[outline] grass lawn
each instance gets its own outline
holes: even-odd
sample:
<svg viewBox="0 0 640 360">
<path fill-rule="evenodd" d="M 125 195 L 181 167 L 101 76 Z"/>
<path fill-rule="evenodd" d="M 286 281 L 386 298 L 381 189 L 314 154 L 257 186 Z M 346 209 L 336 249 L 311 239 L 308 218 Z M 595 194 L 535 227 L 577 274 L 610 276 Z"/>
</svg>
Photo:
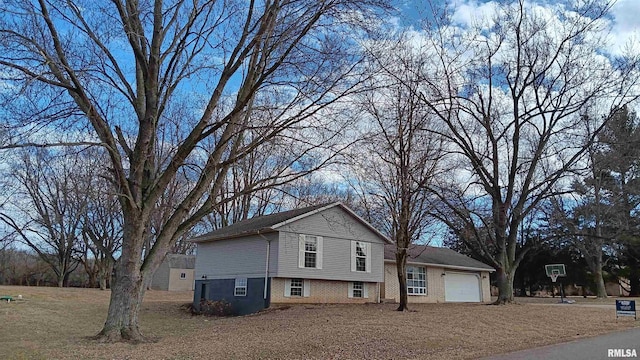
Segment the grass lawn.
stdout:
<svg viewBox="0 0 640 360">
<path fill-rule="evenodd" d="M 527 303 L 502 306 L 471 304 L 428 304 L 411 306 L 413 312 L 397 313 L 393 304 L 345 305 L 301 305 L 238 318 L 210 318 L 188 315 L 180 306 L 191 301 L 192 292 L 148 291 L 142 308 L 141 323 L 142 332 L 158 341 L 136 345 L 123 343 L 101 344 L 87 338 L 99 331 L 106 315 L 110 292 L 91 289 L 70 289 L 0 286 L 0 296 L 22 294 L 23 300 L 0 304 L 0 359 L 286 359 L 359 359 L 469 359 L 544 345 L 640 326 L 640 322 L 626 317 L 615 322 L 615 310 L 601 307 L 584 307 L 572 305 L 548 306 Z"/>
<path fill-rule="evenodd" d="M 624 297 L 610 297 L 603 299 L 599 299 L 593 296 L 585 298 L 581 296 L 568 296 L 567 299 L 573 301 L 578 305 L 609 305 L 615 307 L 615 303 L 616 299 L 629 300 L 635 300 L 636 304 L 640 306 L 640 298 Z M 555 297 L 519 297 L 515 300 L 521 303 L 546 304 L 558 304 L 560 301 L 560 295 Z"/>
</svg>

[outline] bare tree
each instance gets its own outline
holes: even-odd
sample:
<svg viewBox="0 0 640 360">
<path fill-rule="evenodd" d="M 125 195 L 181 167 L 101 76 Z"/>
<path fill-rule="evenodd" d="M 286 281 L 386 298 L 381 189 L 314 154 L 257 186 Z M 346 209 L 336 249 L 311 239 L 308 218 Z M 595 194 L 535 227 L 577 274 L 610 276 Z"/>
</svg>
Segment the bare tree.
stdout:
<svg viewBox="0 0 640 360">
<path fill-rule="evenodd" d="M 13 198 L 13 207 L 5 206 L 5 210 L 0 215 L 0 219 L 15 232 L 20 241 L 37 253 L 40 258 L 48 264 L 56 274 L 58 287 L 66 286 L 69 274 L 78 266 L 78 245 L 82 220 L 87 204 L 86 196 L 89 185 L 83 181 L 76 170 L 79 166 L 78 158 L 56 152 L 52 153 L 45 150 L 38 150 L 32 153 L 24 152 L 21 160 L 14 165 L 12 174 L 20 189 Z"/>
<path fill-rule="evenodd" d="M 88 205 L 82 220 L 82 237 L 84 248 L 82 261 L 89 276 L 96 281 L 101 290 L 106 290 L 110 282 L 114 265 L 122 244 L 123 219 L 119 207 L 117 194 L 109 193 L 110 188 L 105 179 L 99 176 L 94 176 L 91 180 L 91 188 L 88 194 Z M 90 280 L 90 286 L 95 286 Z"/>
<path fill-rule="evenodd" d="M 11 284 L 10 280 L 11 276 L 10 274 L 10 270 L 12 255 L 12 245 L 14 241 L 15 236 L 15 232 L 13 231 L 3 223 L 0 222 L 0 284 Z"/>
<path fill-rule="evenodd" d="M 282 187 L 291 186 L 305 179 L 301 178 L 286 184 L 278 184 L 281 177 L 280 173 L 291 161 L 290 155 L 295 147 L 295 142 L 285 138 L 263 144 L 246 157 L 234 164 L 229 170 L 229 174 L 222 187 L 224 196 L 230 200 L 220 202 L 215 211 L 220 221 L 220 226 L 225 226 L 255 216 L 259 216 L 279 210 L 284 196 Z M 297 161 L 303 162 L 313 160 L 298 156 L 298 151 L 293 151 L 296 155 Z M 258 179 L 269 179 L 261 183 L 257 182 Z M 307 164 L 303 167 L 314 167 L 314 164 Z"/>
<path fill-rule="evenodd" d="M 600 50 L 606 48 L 606 16 L 612 4 L 601 1 L 578 1 L 570 4 L 542 6 L 520 0 L 514 3 L 497 6 L 494 17 L 472 28 L 458 28 L 452 22 L 431 27 L 428 38 L 431 43 L 424 56 L 434 60 L 423 72 L 423 87 L 419 93 L 426 105 L 436 112 L 447 129 L 439 134 L 446 139 L 450 152 L 451 176 L 432 188 L 441 201 L 437 216 L 457 233 L 471 249 L 497 270 L 499 294 L 497 304 L 513 301 L 513 278 L 519 264 L 527 254 L 527 246 L 518 253 L 518 228 L 525 217 L 551 196 L 557 195 L 556 189 L 566 191 L 562 184 L 571 171 L 583 166 L 581 159 L 607 120 L 610 110 L 637 98 L 637 54 L 623 58 L 607 54 L 603 56 Z M 598 115 L 589 131 L 582 114 L 596 110 Z M 487 244 L 495 244 L 492 250 Z"/>
<path fill-rule="evenodd" d="M 57 279 L 49 264 L 44 261 L 34 252 L 15 246 L 10 246 L 0 251 L 0 283 L 7 285 L 11 285 L 42 286 L 56 283 Z"/>
<path fill-rule="evenodd" d="M 351 182 L 361 195 L 362 201 L 369 210 L 376 209 L 382 216 L 376 221 L 396 244 L 396 260 L 400 294 L 398 311 L 408 311 L 408 294 L 406 264 L 410 245 L 421 239 L 430 222 L 430 195 L 427 189 L 438 170 L 438 161 L 443 153 L 442 140 L 433 134 L 435 117 L 431 111 L 416 95 L 421 85 L 413 70 L 420 65 L 421 59 L 414 56 L 413 51 L 406 41 L 400 41 L 398 46 L 392 50 L 396 55 L 401 54 L 401 62 L 385 53 L 390 49 L 372 49 L 372 56 L 382 69 L 374 81 L 375 85 L 363 101 L 363 119 L 369 119 L 368 124 L 360 125 L 368 130 L 359 146 L 354 160 L 356 177 Z"/>
<path fill-rule="evenodd" d="M 15 231 L 14 231 L 4 223 L 0 223 L 0 251 L 5 249 L 11 246 L 15 240 Z"/>
<path fill-rule="evenodd" d="M 139 310 L 148 280 L 173 244 L 225 198 L 220 191 L 231 166 L 252 153 L 257 146 L 283 136 L 298 140 L 307 150 L 293 154 L 285 169 L 278 173 L 282 183 L 314 168 L 299 168 L 295 165 L 304 157 L 314 155 L 310 149 L 332 145 L 319 136 L 303 138 L 292 136 L 291 131 L 303 128 L 321 128 L 325 131 L 335 130 L 325 110 L 345 95 L 355 91 L 360 80 L 352 39 L 356 25 L 366 24 L 372 12 L 369 6 L 384 3 L 377 0 L 343 0 L 183 1 L 155 1 L 115 0 L 110 2 L 34 0 L 30 1 L 3 1 L 0 13 L 0 67 L 11 74 L 10 80 L 21 96 L 13 102 L 25 104 L 20 109 L 10 108 L 46 126 L 56 122 L 77 132 L 89 128 L 88 140 L 100 143 L 108 152 L 111 183 L 118 194 L 124 220 L 121 256 L 116 263 L 108 315 L 98 338 L 109 341 L 144 339 L 138 327 Z M 179 173 L 189 180 L 182 197 L 156 233 L 150 247 L 146 248 L 152 217 L 162 196 Z M 250 190 L 260 189 L 256 183 Z"/>
</svg>

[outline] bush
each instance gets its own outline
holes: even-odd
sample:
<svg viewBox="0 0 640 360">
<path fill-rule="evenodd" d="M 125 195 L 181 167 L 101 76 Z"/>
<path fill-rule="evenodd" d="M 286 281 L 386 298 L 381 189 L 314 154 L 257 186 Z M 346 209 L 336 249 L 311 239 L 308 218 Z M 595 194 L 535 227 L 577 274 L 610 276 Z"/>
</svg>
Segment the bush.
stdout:
<svg viewBox="0 0 640 360">
<path fill-rule="evenodd" d="M 233 315 L 233 310 L 232 305 L 228 302 L 223 300 L 219 301 L 207 300 L 202 300 L 200 303 L 200 310 L 196 311 L 194 308 L 194 313 L 199 315 L 212 316 L 229 316 Z"/>
</svg>

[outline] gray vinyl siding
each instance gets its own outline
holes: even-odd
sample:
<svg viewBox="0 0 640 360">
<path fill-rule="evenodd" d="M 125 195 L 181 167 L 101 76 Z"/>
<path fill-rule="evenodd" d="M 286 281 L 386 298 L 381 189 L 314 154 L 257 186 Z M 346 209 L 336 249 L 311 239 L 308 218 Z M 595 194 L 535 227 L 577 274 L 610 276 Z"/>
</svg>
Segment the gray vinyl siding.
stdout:
<svg viewBox="0 0 640 360">
<path fill-rule="evenodd" d="M 158 290 L 169 290 L 170 275 L 170 271 L 168 261 L 165 259 L 160 265 L 155 272 L 152 279 L 151 288 Z"/>
<path fill-rule="evenodd" d="M 384 282 L 384 240 L 366 226 L 339 207 L 333 207 L 277 228 L 280 232 L 280 239 L 278 269 L 277 277 L 352 281 L 375 282 Z M 323 236 L 322 269 L 298 268 L 299 248 L 299 234 Z M 371 244 L 371 272 L 351 272 L 351 244 L 352 240 L 367 242 Z"/>
<path fill-rule="evenodd" d="M 375 282 L 384 282 L 383 254 L 384 248 L 383 243 L 371 243 L 371 272 L 351 272 L 351 240 L 326 236 L 316 233 L 311 234 L 323 236 L 322 262 L 322 269 L 299 268 L 298 258 L 299 254 L 299 233 L 285 232 L 280 232 L 279 247 L 279 256 L 277 277 L 333 280 Z M 310 234 L 302 229 L 302 234 Z M 363 238 L 358 241 L 367 241 Z"/>
<path fill-rule="evenodd" d="M 207 275 L 207 279 L 220 279 L 240 277 L 264 277 L 265 273 L 265 263 L 267 248 L 267 243 L 266 238 L 271 240 L 270 258 L 269 265 L 271 275 L 277 267 L 278 259 L 278 233 L 270 233 L 262 236 L 258 235 L 226 240 L 222 240 L 198 244 L 195 271 L 195 280 L 201 280 L 203 275 Z"/>
<path fill-rule="evenodd" d="M 306 217 L 277 228 L 278 231 L 322 236 L 350 240 L 355 240 L 382 244 L 385 242 L 366 226 L 348 213 L 339 207 L 333 207 L 320 212 Z"/>
</svg>

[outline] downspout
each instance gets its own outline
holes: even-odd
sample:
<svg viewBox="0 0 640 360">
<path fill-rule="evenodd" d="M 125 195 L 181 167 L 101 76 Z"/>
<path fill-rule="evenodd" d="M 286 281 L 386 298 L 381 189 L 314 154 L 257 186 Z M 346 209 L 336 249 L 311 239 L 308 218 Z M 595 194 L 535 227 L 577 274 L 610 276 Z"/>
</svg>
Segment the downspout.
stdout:
<svg viewBox="0 0 640 360">
<path fill-rule="evenodd" d="M 264 292 L 263 297 L 265 301 L 267 299 L 268 281 L 269 269 L 270 247 L 270 241 L 272 241 L 263 235 L 258 231 L 258 235 L 264 239 L 267 243 L 266 254 L 265 268 L 264 285 Z"/>
</svg>

